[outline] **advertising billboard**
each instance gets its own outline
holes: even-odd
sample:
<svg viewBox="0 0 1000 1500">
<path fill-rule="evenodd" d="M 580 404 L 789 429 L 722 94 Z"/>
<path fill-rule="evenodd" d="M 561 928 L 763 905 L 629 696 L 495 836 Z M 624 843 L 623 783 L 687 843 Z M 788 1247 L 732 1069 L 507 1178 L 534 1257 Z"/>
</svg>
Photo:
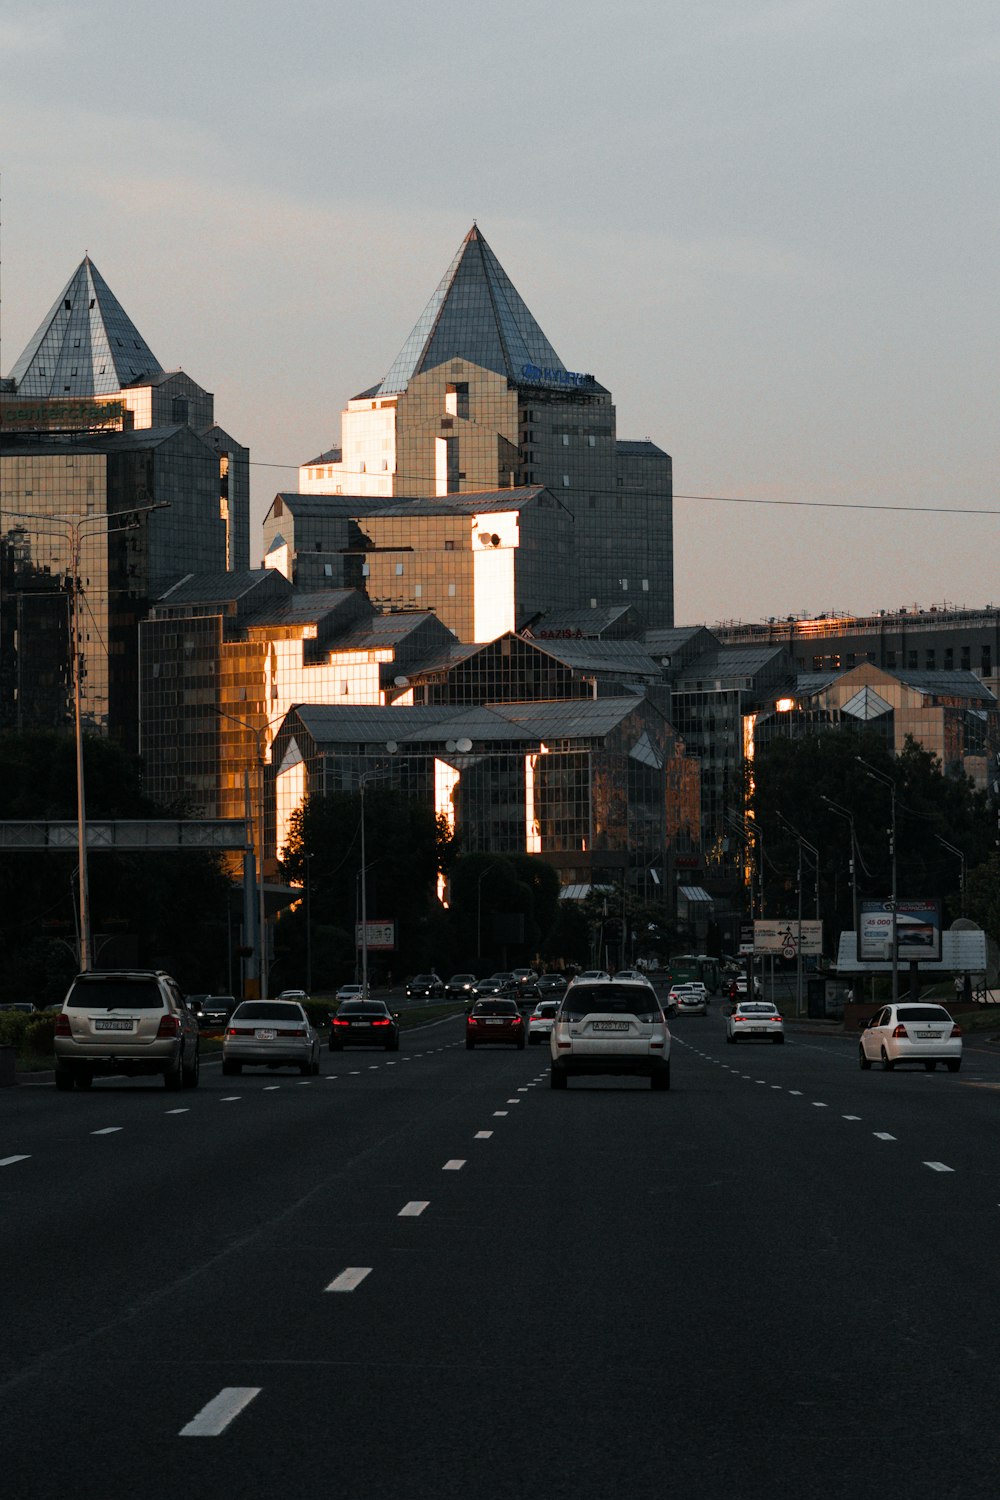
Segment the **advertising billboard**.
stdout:
<svg viewBox="0 0 1000 1500">
<path fill-rule="evenodd" d="M 777 921 L 759 920 L 754 921 L 754 954 L 778 955 L 790 959 L 797 958 L 799 935 L 801 929 L 801 952 L 803 956 L 818 956 L 822 954 L 822 922 L 814 920 L 802 921 L 782 919 Z"/>
<path fill-rule="evenodd" d="M 941 958 L 942 919 L 940 902 L 933 900 L 901 900 L 896 903 L 896 950 L 899 963 L 939 962 Z M 861 902 L 859 914 L 858 957 L 860 961 L 892 962 L 892 900 L 866 900 Z"/>
<path fill-rule="evenodd" d="M 368 919 L 367 925 L 367 950 L 372 951 L 390 951 L 395 949 L 395 921 L 377 920 Z M 356 925 L 355 947 L 359 950 L 363 947 L 363 932 L 362 925 L 359 921 Z"/>
</svg>

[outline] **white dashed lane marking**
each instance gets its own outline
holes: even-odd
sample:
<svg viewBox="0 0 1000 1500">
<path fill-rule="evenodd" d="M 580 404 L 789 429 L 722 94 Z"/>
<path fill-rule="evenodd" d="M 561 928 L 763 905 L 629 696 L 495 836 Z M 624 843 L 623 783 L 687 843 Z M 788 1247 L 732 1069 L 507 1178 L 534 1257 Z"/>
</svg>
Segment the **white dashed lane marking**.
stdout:
<svg viewBox="0 0 1000 1500">
<path fill-rule="evenodd" d="M 4 1167 L 12 1165 L 24 1160 L 30 1159 L 30 1154 L 19 1154 L 0 1159 L 0 1167 Z"/>
<path fill-rule="evenodd" d="M 465 1159 L 449 1159 L 444 1165 L 442 1170 L 447 1171 L 456 1171 L 461 1169 L 465 1164 Z"/>
<path fill-rule="evenodd" d="M 186 1106 L 182 1108 L 177 1108 L 169 1110 L 165 1112 L 168 1115 L 178 1115 L 190 1112 Z"/>
<path fill-rule="evenodd" d="M 953 1173 L 954 1169 L 939 1161 L 925 1161 L 924 1164 L 932 1170 L 941 1173 Z"/>
<path fill-rule="evenodd" d="M 220 1102 L 238 1102 L 242 1096 L 225 1096 L 220 1099 Z"/>
<path fill-rule="evenodd" d="M 429 1201 L 410 1201 L 400 1210 L 397 1216 L 402 1217 L 415 1217 L 420 1216 L 429 1205 Z"/>
<path fill-rule="evenodd" d="M 353 1292 L 371 1272 L 372 1267 L 347 1267 L 326 1288 L 326 1292 Z"/>
<path fill-rule="evenodd" d="M 262 1090 L 266 1092 L 271 1091 L 276 1091 L 280 1089 L 281 1085 L 273 1085 L 267 1086 Z"/>
<path fill-rule="evenodd" d="M 820 1108 L 824 1108 L 828 1107 L 826 1103 L 821 1101 L 812 1101 L 814 1107 Z"/>
<path fill-rule="evenodd" d="M 796 1090 L 789 1090 L 789 1093 L 794 1096 L 801 1097 L 802 1091 Z"/>
<path fill-rule="evenodd" d="M 121 1131 L 124 1127 L 106 1127 L 91 1132 L 92 1135 L 107 1135 Z"/>
<path fill-rule="evenodd" d="M 261 1387 L 226 1387 L 196 1415 L 180 1432 L 179 1436 L 198 1437 L 212 1437 L 220 1435 L 249 1403 L 260 1393 Z"/>
<path fill-rule="evenodd" d="M 842 1118 L 849 1121 L 860 1121 L 862 1117 L 855 1115 L 843 1115 Z"/>
<path fill-rule="evenodd" d="M 494 1132 L 490 1130 L 484 1130 L 476 1132 L 475 1139 L 483 1140 L 492 1138 Z"/>
<path fill-rule="evenodd" d="M 510 1111 L 504 1110 L 493 1111 L 493 1117 L 507 1117 Z"/>
<path fill-rule="evenodd" d="M 872 1134 L 877 1138 L 884 1141 L 893 1141 L 897 1139 L 895 1136 L 889 1133 L 876 1131 Z"/>
</svg>

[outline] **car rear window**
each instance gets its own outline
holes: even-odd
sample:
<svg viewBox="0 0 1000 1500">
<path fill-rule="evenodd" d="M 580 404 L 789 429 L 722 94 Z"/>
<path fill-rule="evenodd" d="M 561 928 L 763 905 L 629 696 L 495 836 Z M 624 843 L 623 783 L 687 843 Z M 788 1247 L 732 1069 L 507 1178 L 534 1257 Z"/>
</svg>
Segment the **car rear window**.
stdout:
<svg viewBox="0 0 1000 1500">
<path fill-rule="evenodd" d="M 301 1007 L 291 1002 L 252 1001 L 241 1004 L 231 1019 L 244 1021 L 249 1020 L 302 1021 Z"/>
<path fill-rule="evenodd" d="M 592 986 L 576 983 L 568 992 L 562 1003 L 560 1015 L 564 1018 L 578 1019 L 590 1014 L 629 1014 L 641 1019 L 661 1019 L 661 1012 L 653 991 L 645 985 L 616 984 L 612 982 Z"/>
<path fill-rule="evenodd" d="M 512 1001 L 496 1001 L 492 1002 L 482 1001 L 475 1005 L 472 1014 L 476 1016 L 514 1016 L 519 1014 L 517 1005 Z"/>
<path fill-rule="evenodd" d="M 897 1007 L 897 1020 L 902 1021 L 930 1021 L 945 1022 L 951 1020 L 950 1014 L 943 1007 L 935 1005 L 909 1005 Z"/>
<path fill-rule="evenodd" d="M 739 1007 L 739 1013 L 748 1015 L 769 1014 L 776 1014 L 776 1008 L 773 1004 L 766 1002 L 752 1002 L 748 1003 L 742 1003 Z"/>
<path fill-rule="evenodd" d="M 144 979 L 125 976 L 97 977 L 81 977 L 74 981 L 66 1000 L 67 1007 L 89 1009 L 162 1009 L 164 1004 L 162 993 L 156 980 L 151 978 Z"/>
<path fill-rule="evenodd" d="M 387 1007 L 382 1003 L 374 1002 L 345 1002 L 337 1009 L 337 1015 L 342 1017 L 375 1015 L 382 1016 L 388 1013 Z"/>
<path fill-rule="evenodd" d="M 559 1006 L 559 1002 L 542 1002 L 537 1007 L 536 1014 L 543 1017 L 552 1017 L 558 1010 Z"/>
</svg>

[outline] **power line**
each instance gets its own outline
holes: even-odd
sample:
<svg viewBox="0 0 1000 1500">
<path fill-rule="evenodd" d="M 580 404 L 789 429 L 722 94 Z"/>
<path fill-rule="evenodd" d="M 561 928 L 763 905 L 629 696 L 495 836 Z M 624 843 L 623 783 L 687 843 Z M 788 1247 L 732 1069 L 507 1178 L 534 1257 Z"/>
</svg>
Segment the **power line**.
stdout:
<svg viewBox="0 0 1000 1500">
<path fill-rule="evenodd" d="M 970 507 L 923 506 L 880 502 L 844 502 L 817 500 L 764 498 L 743 496 L 675 493 L 670 499 L 725 504 L 892 512 L 931 515 L 971 515 L 1000 516 L 1000 508 Z M 250 466 L 284 470 L 297 473 L 305 469 L 327 465 L 292 464 L 250 460 Z M 626 489 L 579 486 L 580 490 L 592 495 L 621 496 L 633 493 Z M 363 470 L 352 471 L 337 467 L 337 477 L 372 477 L 371 471 Z M 348 498 L 399 500 L 407 496 L 370 496 L 330 495 L 325 498 Z M 424 482 L 436 477 L 429 474 L 414 474 L 412 478 Z M 453 491 L 455 497 L 472 496 L 476 490 Z M 325 497 L 321 492 L 300 492 L 319 499 Z M 373 471 L 378 478 L 396 477 L 380 471 Z M 542 484 L 557 496 L 561 498 L 559 490 Z M 536 487 L 533 483 L 518 488 Z M 452 498 L 448 495 L 428 498 Z"/>
</svg>

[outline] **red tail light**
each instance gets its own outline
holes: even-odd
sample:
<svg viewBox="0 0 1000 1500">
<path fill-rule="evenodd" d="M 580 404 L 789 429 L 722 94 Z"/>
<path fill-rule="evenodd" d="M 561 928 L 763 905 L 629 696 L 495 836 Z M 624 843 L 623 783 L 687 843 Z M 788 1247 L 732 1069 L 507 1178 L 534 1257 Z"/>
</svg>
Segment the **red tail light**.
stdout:
<svg viewBox="0 0 1000 1500">
<path fill-rule="evenodd" d="M 249 1036 L 253 1035 L 253 1028 L 246 1028 L 228 1027 L 226 1033 L 229 1036 Z"/>
<path fill-rule="evenodd" d="M 374 1020 L 371 1024 L 374 1026 L 386 1026 L 390 1025 L 390 1019 L 387 1017 Z"/>
<path fill-rule="evenodd" d="M 908 1034 L 905 1026 L 900 1023 L 894 1029 L 892 1033 L 892 1037 L 897 1039 L 902 1038 L 906 1038 Z"/>
<path fill-rule="evenodd" d="M 953 1038 L 959 1038 L 963 1035 L 961 1026 L 957 1023 L 953 1023 L 952 1029 L 950 1035 Z M 59 1034 L 58 1029 L 58 1023 L 57 1026 L 57 1034 Z"/>
<path fill-rule="evenodd" d="M 60 1037 L 67 1037 L 72 1035 L 69 1017 L 65 1012 L 61 1012 L 56 1018 L 54 1035 Z"/>
<path fill-rule="evenodd" d="M 772 1022 L 781 1024 L 782 1018 L 779 1014 L 770 1018 Z"/>
<path fill-rule="evenodd" d="M 177 1036 L 180 1031 L 180 1023 L 178 1018 L 174 1014 L 166 1013 L 161 1017 L 158 1028 L 157 1035 L 160 1038 Z"/>
<path fill-rule="evenodd" d="M 338 1026 L 342 1027 L 351 1025 L 349 1019 L 345 1018 L 340 1018 L 334 1017 L 332 1023 L 334 1027 Z"/>
<path fill-rule="evenodd" d="M 742 1022 L 747 1019 L 737 1012 L 732 1018 L 736 1022 Z"/>
<path fill-rule="evenodd" d="M 518 1025 L 522 1024 L 522 1019 L 520 1015 L 518 1015 L 513 1018 L 512 1024 Z"/>
</svg>

